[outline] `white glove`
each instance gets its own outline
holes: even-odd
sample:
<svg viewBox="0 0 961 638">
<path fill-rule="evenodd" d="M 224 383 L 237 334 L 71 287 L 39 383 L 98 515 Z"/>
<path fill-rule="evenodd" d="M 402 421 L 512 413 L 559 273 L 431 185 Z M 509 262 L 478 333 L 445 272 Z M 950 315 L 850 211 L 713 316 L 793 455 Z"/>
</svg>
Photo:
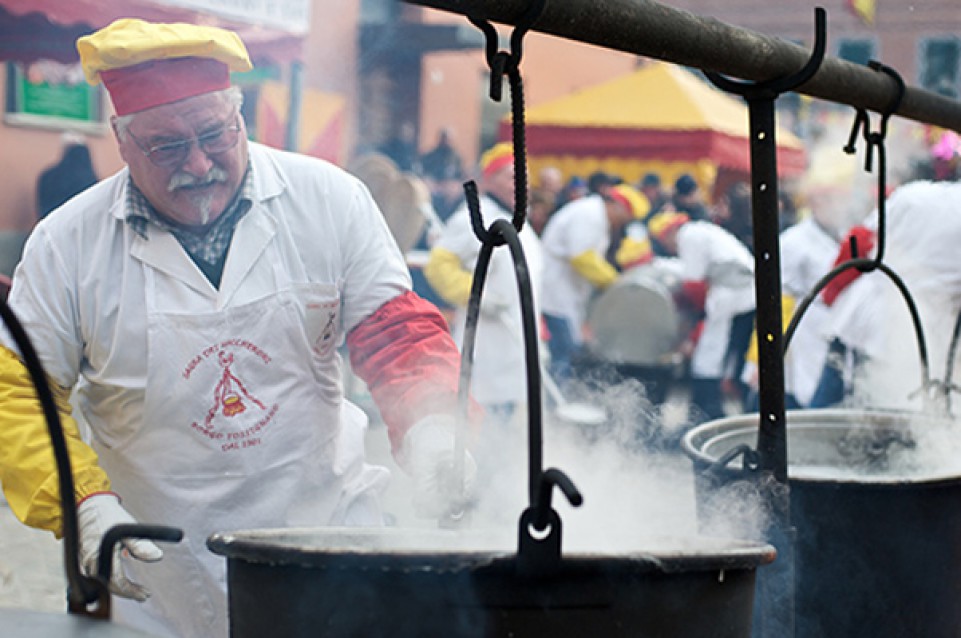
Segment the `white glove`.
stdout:
<svg viewBox="0 0 961 638">
<path fill-rule="evenodd" d="M 412 426 L 405 436 L 403 447 L 409 471 L 414 481 L 413 505 L 417 515 L 426 518 L 437 518 L 455 508 L 463 507 L 472 495 L 477 470 L 476 463 L 469 451 L 465 449 L 463 463 L 463 485 L 459 490 L 454 473 L 455 431 L 456 423 L 454 418 L 448 415 L 434 415 L 423 418 Z"/>
<path fill-rule="evenodd" d="M 106 493 L 93 495 L 82 501 L 77 510 L 80 536 L 80 554 L 81 564 L 85 573 L 90 576 L 96 576 L 100 546 L 103 536 L 112 527 L 122 524 L 137 524 L 135 520 L 120 504 L 119 498 L 113 494 Z M 109 589 L 114 594 L 139 601 L 145 601 L 150 594 L 144 587 L 127 579 L 123 572 L 120 560 L 121 545 L 136 559 L 147 562 L 158 562 L 163 556 L 161 549 L 151 541 L 131 538 L 115 545 Z"/>
</svg>

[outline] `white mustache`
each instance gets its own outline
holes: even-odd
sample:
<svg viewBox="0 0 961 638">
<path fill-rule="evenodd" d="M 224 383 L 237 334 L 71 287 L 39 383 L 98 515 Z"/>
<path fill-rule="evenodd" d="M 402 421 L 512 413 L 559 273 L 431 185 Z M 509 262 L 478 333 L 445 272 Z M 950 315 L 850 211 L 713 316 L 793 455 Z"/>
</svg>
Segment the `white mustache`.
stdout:
<svg viewBox="0 0 961 638">
<path fill-rule="evenodd" d="M 219 182 L 226 182 L 228 178 L 227 171 L 218 167 L 212 167 L 205 176 L 198 177 L 182 172 L 175 173 L 170 179 L 168 183 L 168 192 L 171 192 L 179 188 L 187 186 L 203 186 Z"/>
</svg>

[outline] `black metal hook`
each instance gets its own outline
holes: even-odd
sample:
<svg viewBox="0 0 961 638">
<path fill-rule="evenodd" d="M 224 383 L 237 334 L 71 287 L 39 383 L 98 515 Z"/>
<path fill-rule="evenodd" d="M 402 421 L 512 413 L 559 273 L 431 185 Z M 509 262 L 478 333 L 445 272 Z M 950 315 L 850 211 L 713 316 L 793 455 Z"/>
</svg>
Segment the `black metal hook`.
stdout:
<svg viewBox="0 0 961 638">
<path fill-rule="evenodd" d="M 878 246 L 873 262 L 858 267 L 863 272 L 868 272 L 879 267 L 883 259 L 886 243 L 886 156 L 885 141 L 887 133 L 888 120 L 899 108 L 905 92 L 905 83 L 896 70 L 873 59 L 868 65 L 872 69 L 885 73 L 895 80 L 896 91 L 881 115 L 878 131 L 870 131 L 870 117 L 865 109 L 857 109 L 848 143 L 843 149 L 848 155 L 856 153 L 856 141 L 858 132 L 862 131 L 866 145 L 865 172 L 873 172 L 873 151 L 877 147 L 879 162 L 877 193 L 878 209 Z"/>
<path fill-rule="evenodd" d="M 821 7 L 815 7 L 815 40 L 811 54 L 803 67 L 798 71 L 790 75 L 761 82 L 743 82 L 734 80 L 715 72 L 708 71 L 704 73 L 712 83 L 723 90 L 737 94 L 747 99 L 772 98 L 782 93 L 790 91 L 805 83 L 815 74 L 822 64 L 826 49 L 826 11 Z"/>
<path fill-rule="evenodd" d="M 490 96 L 494 101 L 501 101 L 503 77 L 507 73 L 511 89 L 512 138 L 514 155 L 515 185 L 514 204 L 512 223 L 518 231 L 522 229 L 526 216 L 528 190 L 526 144 L 525 138 L 523 85 L 519 70 L 522 56 L 523 37 L 534 25 L 546 6 L 547 0 L 533 0 L 519 20 L 510 38 L 511 48 L 510 53 L 498 50 L 498 35 L 492 24 L 488 21 L 468 16 L 469 21 L 483 31 L 486 40 L 485 54 L 491 73 Z M 475 233 L 482 242 L 491 240 L 490 232 L 479 232 L 475 224 Z"/>
<path fill-rule="evenodd" d="M 534 25 L 546 6 L 547 0 L 533 0 L 517 23 L 510 37 L 510 51 L 499 51 L 499 37 L 495 28 L 489 21 L 468 15 L 468 20 L 482 31 L 485 36 L 485 56 L 488 64 L 492 71 L 490 87 L 490 96 L 494 101 L 501 102 L 502 94 L 501 88 L 504 74 L 509 74 L 518 72 L 523 51 L 523 38 Z"/>
<path fill-rule="evenodd" d="M 906 85 L 899 73 L 894 69 L 876 60 L 872 60 L 868 62 L 869 68 L 889 75 L 895 82 L 895 92 L 888 104 L 881 113 L 878 131 L 870 132 L 870 121 L 866 109 L 857 109 L 856 117 L 854 121 L 848 143 L 843 149 L 846 154 L 854 154 L 857 135 L 859 130 L 863 131 L 863 136 L 868 145 L 865 167 L 869 173 L 872 169 L 871 146 L 883 144 L 887 131 L 888 122 L 891 116 L 899 109 L 906 90 Z"/>
<path fill-rule="evenodd" d="M 559 469 L 551 468 L 541 474 L 535 497 L 532 503 L 534 512 L 532 522 L 534 529 L 539 531 L 545 529 L 549 522 L 549 513 L 552 509 L 552 495 L 554 486 L 559 488 L 572 506 L 580 506 L 583 502 L 583 497 L 569 477 Z"/>
</svg>

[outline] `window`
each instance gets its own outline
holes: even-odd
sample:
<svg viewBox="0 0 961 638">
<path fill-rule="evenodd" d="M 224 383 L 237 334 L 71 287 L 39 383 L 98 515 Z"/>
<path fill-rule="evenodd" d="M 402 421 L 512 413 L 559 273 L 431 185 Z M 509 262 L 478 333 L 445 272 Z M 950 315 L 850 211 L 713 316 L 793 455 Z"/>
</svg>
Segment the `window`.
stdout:
<svg viewBox="0 0 961 638">
<path fill-rule="evenodd" d="M 929 39 L 921 43 L 920 82 L 922 87 L 933 92 L 952 97 L 957 97 L 958 90 L 959 57 L 961 57 L 961 42 L 956 38 Z"/>
<path fill-rule="evenodd" d="M 93 133 L 101 133 L 105 128 L 102 104 L 102 89 L 98 86 L 91 86 L 85 80 L 79 63 L 67 65 L 47 60 L 43 60 L 27 65 L 10 62 L 6 64 L 6 99 L 4 120 L 6 124 L 77 130 Z"/>
<path fill-rule="evenodd" d="M 875 57 L 875 49 L 874 44 L 871 40 L 859 39 L 842 39 L 839 45 L 838 52 L 838 58 L 860 65 L 865 65 Z"/>
</svg>

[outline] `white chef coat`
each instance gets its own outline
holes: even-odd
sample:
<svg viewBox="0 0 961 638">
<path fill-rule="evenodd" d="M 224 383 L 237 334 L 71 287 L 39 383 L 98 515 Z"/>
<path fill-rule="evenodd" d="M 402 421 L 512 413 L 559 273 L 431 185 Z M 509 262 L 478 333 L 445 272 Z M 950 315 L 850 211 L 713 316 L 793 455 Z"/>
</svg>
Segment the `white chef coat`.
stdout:
<svg viewBox="0 0 961 638">
<path fill-rule="evenodd" d="M 899 187 L 888 199 L 886 209 L 887 228 L 884 261 L 904 282 L 918 307 L 928 351 L 930 372 L 933 378 L 942 378 L 954 322 L 961 307 L 961 261 L 958 250 L 961 245 L 961 183 L 918 181 Z M 862 275 L 846 288 L 833 304 L 825 331 L 828 338 L 836 338 L 867 355 L 870 359 L 858 388 L 866 392 L 861 398 L 873 405 L 888 407 L 917 407 L 920 399 L 908 400 L 906 396 L 920 386 L 920 362 L 914 328 L 904 299 L 886 275 L 878 271 Z M 873 211 L 866 226 L 877 227 L 877 211 Z"/>
<path fill-rule="evenodd" d="M 140 522 L 179 526 L 186 531 L 182 545 L 165 547 L 165 559 L 157 564 L 130 563 L 134 578 L 154 593 L 146 604 L 118 600 L 114 616 L 156 633 L 183 636 L 226 637 L 225 560 L 206 551 L 205 538 L 214 532 L 241 528 L 332 525 L 347 522 L 379 524 L 375 493 L 384 486 L 387 471 L 363 463 L 363 414 L 344 399 L 338 346 L 353 326 L 412 285 L 403 258 L 365 186 L 326 162 L 250 144 L 255 196 L 252 206 L 236 227 L 219 290 L 214 288 L 172 236 L 151 225 L 142 238 L 124 220 L 128 173 L 126 169 L 92 188 L 37 225 L 24 250 L 10 301 L 36 346 L 48 374 L 64 388 L 78 384 L 78 406 L 91 429 L 93 446 L 125 507 Z M 4 331 L 3 345 L 14 347 Z"/>
<path fill-rule="evenodd" d="M 780 259 L 782 292 L 793 297 L 798 304 L 832 268 L 840 246 L 839 241 L 810 216 L 782 232 L 780 238 Z M 828 343 L 823 334 L 825 321 L 828 315 L 828 309 L 819 294 L 809 306 L 797 327 L 785 354 L 784 367 L 785 389 L 803 406 L 808 405 L 817 386 L 827 352 Z"/>
<path fill-rule="evenodd" d="M 677 255 L 683 267 L 682 279 L 686 281 L 706 281 L 708 288 L 705 303 L 704 327 L 692 358 L 691 367 L 692 376 L 700 378 L 721 378 L 733 318 L 756 308 L 753 276 L 754 258 L 745 246 L 733 235 L 714 223 L 703 221 L 690 221 L 681 226 L 677 234 Z"/>
<path fill-rule="evenodd" d="M 525 352 L 518 287 L 514 261 L 508 245 L 494 248 L 487 273 L 482 301 L 483 310 L 478 318 L 473 355 L 471 389 L 473 397 L 482 404 L 497 404 L 511 402 L 527 403 Z M 473 273 L 482 246 L 472 227 L 466 202 L 453 213 L 435 247 L 442 248 L 458 256 L 463 268 Z M 532 285 L 535 318 L 539 316 L 537 300 L 543 264 L 540 239 L 526 223 L 519 234 Z M 496 219 L 512 219 L 512 213 L 485 194 L 479 201 L 485 228 L 489 228 Z M 457 307 L 451 330 L 458 347 L 462 347 L 466 321 L 466 307 Z M 492 313 L 490 309 L 499 306 L 505 309 L 499 313 Z"/>
<path fill-rule="evenodd" d="M 544 313 L 568 319 L 575 343 L 582 343 L 582 327 L 586 318 L 587 306 L 595 287 L 571 266 L 572 259 L 588 251 L 593 251 L 602 256 L 606 254 L 610 243 L 611 226 L 607 217 L 605 204 L 600 195 L 591 195 L 571 202 L 561 208 L 551 216 L 542 234 L 544 253 L 543 287 L 541 291 L 541 308 Z"/>
</svg>

